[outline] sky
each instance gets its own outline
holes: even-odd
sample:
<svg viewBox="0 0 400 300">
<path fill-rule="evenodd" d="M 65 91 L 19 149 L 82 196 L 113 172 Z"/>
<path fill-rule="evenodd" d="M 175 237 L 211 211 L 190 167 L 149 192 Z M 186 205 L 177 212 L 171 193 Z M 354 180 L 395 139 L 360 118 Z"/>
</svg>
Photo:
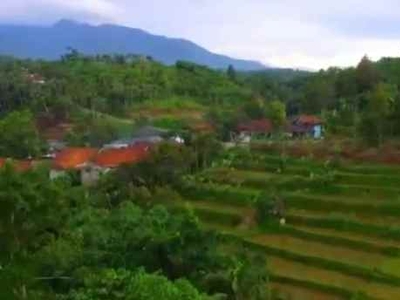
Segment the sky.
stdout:
<svg viewBox="0 0 400 300">
<path fill-rule="evenodd" d="M 0 23 L 49 25 L 61 19 L 70 19 L 93 24 L 110 23 L 143 29 L 151 33 L 188 39 L 214 52 L 240 58 L 257 60 L 272 66 L 308 69 L 319 69 L 334 66 L 343 67 L 356 65 L 365 54 L 374 60 L 387 56 L 400 56 L 400 0 L 226 0 L 4 0 L 0 0 Z"/>
</svg>

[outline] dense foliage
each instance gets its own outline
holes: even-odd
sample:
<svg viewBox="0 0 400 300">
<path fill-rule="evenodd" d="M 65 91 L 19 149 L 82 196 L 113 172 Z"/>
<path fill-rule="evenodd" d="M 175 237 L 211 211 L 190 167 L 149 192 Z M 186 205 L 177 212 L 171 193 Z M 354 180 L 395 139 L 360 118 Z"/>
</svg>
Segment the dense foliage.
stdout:
<svg viewBox="0 0 400 300">
<path fill-rule="evenodd" d="M 151 205 L 139 207 L 143 193 L 126 194 L 111 206 L 107 204 L 110 190 L 103 186 L 92 189 L 73 187 L 68 178 L 58 181 L 51 181 L 45 169 L 21 173 L 15 171 L 12 165 L 7 165 L 0 173 L 0 212 L 1 253 L 0 262 L 0 295 L 2 299 L 58 299 L 62 300 L 101 299 L 154 299 L 158 297 L 165 299 L 206 299 L 217 294 L 224 295 L 229 299 L 267 299 L 266 279 L 266 268 L 255 268 L 255 262 L 252 257 L 223 252 L 217 234 L 203 229 L 192 211 L 184 211 L 172 214 L 160 203 L 168 205 L 168 193 L 162 192 L 164 182 L 145 181 L 141 187 L 135 184 L 135 180 L 127 173 L 125 178 L 119 177 L 121 188 L 129 184 L 132 190 L 148 189 L 147 197 L 153 201 Z M 103 180 L 115 182 L 115 176 L 111 174 Z M 158 174 L 159 178 L 167 178 L 169 174 Z M 248 291 L 254 291 L 254 297 L 248 297 Z M 113 192 L 119 191 L 115 185 Z M 252 274 L 250 278 L 242 274 Z"/>
<path fill-rule="evenodd" d="M 144 103 L 156 103 L 156 107 L 161 107 L 162 103 L 171 104 L 177 108 L 184 107 L 185 103 L 194 109 L 193 103 L 205 107 L 208 118 L 215 126 L 223 139 L 228 139 L 229 130 L 240 121 L 257 118 L 270 117 L 277 125 L 281 125 L 286 115 L 290 116 L 301 113 L 309 113 L 323 116 L 328 132 L 363 137 L 368 143 L 381 144 L 384 140 L 398 135 L 398 116 L 400 104 L 398 89 L 400 82 L 400 60 L 395 58 L 384 58 L 375 63 L 364 57 L 357 67 L 344 69 L 332 68 L 314 73 L 286 70 L 273 70 L 264 72 L 242 73 L 235 71 L 232 66 L 225 72 L 212 70 L 206 67 L 182 61 L 173 66 L 165 66 L 149 59 L 132 56 L 106 56 L 86 57 L 73 50 L 57 62 L 21 61 L 5 58 L 0 59 L 0 110 L 4 113 L 18 109 L 30 109 L 35 116 L 38 112 L 50 113 L 60 119 L 67 119 L 83 111 L 92 116 L 96 113 L 105 113 L 130 119 L 140 105 Z M 95 139 L 104 140 L 115 136 L 117 129 L 107 122 L 103 126 L 96 121 L 85 132 L 70 138 L 76 144 L 96 144 Z M 176 129 L 184 125 L 170 118 L 167 125 Z M 38 76 L 44 80 L 44 84 L 34 80 Z M 164 125 L 167 119 L 159 120 L 158 124 Z M 99 135 L 99 131 L 106 132 L 103 136 Z"/>
</svg>

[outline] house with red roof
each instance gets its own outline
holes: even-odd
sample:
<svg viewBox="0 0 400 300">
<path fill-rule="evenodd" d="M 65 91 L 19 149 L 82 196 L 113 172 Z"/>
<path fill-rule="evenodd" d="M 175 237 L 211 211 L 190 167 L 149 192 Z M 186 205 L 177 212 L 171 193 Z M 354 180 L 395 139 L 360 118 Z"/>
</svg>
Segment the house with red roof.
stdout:
<svg viewBox="0 0 400 300">
<path fill-rule="evenodd" d="M 74 170 L 78 172 L 82 175 L 84 168 L 88 166 L 89 162 L 94 158 L 98 151 L 97 149 L 85 147 L 70 147 L 62 150 L 56 154 L 53 160 L 51 169 L 50 174 L 50 179 L 55 179 L 59 177 L 65 176 L 68 171 Z"/>
<path fill-rule="evenodd" d="M 232 139 L 237 142 L 248 143 L 253 139 L 270 137 L 273 131 L 273 123 L 268 119 L 260 119 L 258 120 L 253 120 L 246 122 L 241 123 L 237 126 L 235 131 L 232 134 Z"/>
<path fill-rule="evenodd" d="M 323 121 L 319 117 L 312 115 L 301 115 L 292 119 L 289 124 L 288 129 L 289 133 L 294 137 L 310 137 L 316 139 L 320 139 L 323 135 Z"/>
<path fill-rule="evenodd" d="M 139 143 L 125 148 L 108 148 L 100 150 L 89 148 L 67 148 L 56 154 L 55 160 L 54 158 L 50 177 L 54 179 L 65 175 L 67 171 L 75 170 L 79 172 L 82 185 L 91 185 L 98 181 L 101 175 L 123 165 L 132 164 L 140 162 L 147 158 L 149 154 L 150 145 L 147 143 Z"/>
</svg>

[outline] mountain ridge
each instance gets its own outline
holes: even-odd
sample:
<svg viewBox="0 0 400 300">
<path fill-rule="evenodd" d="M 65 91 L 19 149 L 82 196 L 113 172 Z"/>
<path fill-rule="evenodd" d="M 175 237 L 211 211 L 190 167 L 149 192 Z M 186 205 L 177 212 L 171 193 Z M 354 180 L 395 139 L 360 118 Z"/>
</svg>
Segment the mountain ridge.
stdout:
<svg viewBox="0 0 400 300">
<path fill-rule="evenodd" d="M 0 24 L 0 55 L 12 55 L 19 58 L 27 58 L 53 60 L 58 59 L 65 53 L 67 48 L 71 47 L 87 55 L 106 54 L 134 54 L 150 56 L 156 60 L 169 65 L 173 64 L 180 60 L 188 61 L 218 69 L 225 69 L 232 64 L 236 69 L 246 71 L 267 69 L 268 67 L 257 61 L 232 58 L 228 56 L 214 53 L 187 39 L 169 37 L 150 33 L 142 29 L 129 27 L 120 25 L 108 24 L 92 25 L 63 19 L 50 26 L 11 25 L 5 24 Z"/>
</svg>

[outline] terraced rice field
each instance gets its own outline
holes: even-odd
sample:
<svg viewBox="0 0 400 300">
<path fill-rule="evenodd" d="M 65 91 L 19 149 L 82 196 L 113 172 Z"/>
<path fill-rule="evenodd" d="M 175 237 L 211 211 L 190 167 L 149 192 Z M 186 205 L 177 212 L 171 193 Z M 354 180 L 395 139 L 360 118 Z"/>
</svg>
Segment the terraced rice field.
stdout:
<svg viewBox="0 0 400 300">
<path fill-rule="evenodd" d="M 199 183 L 195 192 L 183 194 L 205 225 L 241 241 L 248 246 L 264 250 L 267 258 L 271 275 L 272 287 L 284 296 L 292 300 L 315 299 L 349 299 L 356 293 L 360 293 L 368 299 L 400 299 L 400 168 L 375 165 L 356 165 L 350 163 L 335 169 L 333 179 L 324 182 L 324 177 L 328 172 L 322 163 L 306 160 L 289 158 L 282 171 L 278 156 L 253 154 L 254 162 L 234 162 L 233 167 L 207 170 L 201 177 L 208 176 L 210 184 Z M 255 197 L 262 197 L 272 190 L 278 192 L 285 201 L 287 210 L 287 223 L 284 227 L 276 225 L 270 228 L 259 228 L 245 221 L 254 214 L 251 204 Z"/>
</svg>

